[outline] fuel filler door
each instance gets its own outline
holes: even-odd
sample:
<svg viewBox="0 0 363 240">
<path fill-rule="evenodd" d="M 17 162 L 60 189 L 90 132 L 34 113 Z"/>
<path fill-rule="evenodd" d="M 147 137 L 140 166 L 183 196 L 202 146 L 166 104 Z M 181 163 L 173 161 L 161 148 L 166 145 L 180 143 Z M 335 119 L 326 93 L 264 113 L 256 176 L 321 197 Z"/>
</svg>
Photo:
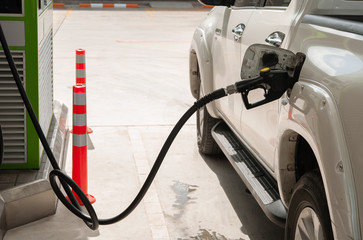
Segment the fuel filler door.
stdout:
<svg viewBox="0 0 363 240">
<path fill-rule="evenodd" d="M 236 84 L 242 95 L 242 98 L 247 110 L 267 103 L 279 99 L 287 90 L 292 88 L 294 84 L 298 81 L 299 75 L 305 59 L 305 54 L 301 53 L 295 54 L 289 50 L 278 48 L 272 46 L 260 44 L 254 44 L 249 47 L 246 52 L 242 63 L 241 74 L 241 81 Z M 260 100 L 251 102 L 249 98 L 249 93 L 253 91 L 260 91 L 264 91 Z"/>
</svg>

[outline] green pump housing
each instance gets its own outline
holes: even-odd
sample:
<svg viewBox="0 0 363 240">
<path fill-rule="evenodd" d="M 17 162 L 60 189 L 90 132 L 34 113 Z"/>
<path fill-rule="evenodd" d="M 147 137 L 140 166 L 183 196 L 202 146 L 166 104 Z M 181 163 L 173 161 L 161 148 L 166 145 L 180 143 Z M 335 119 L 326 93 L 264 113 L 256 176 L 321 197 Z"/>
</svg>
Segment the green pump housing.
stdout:
<svg viewBox="0 0 363 240">
<path fill-rule="evenodd" d="M 43 130 L 46 135 L 49 130 L 51 121 L 53 114 L 53 0 L 0 0 L 0 21 L 12 54 L 28 96 Z M 41 164 L 41 157 L 43 150 L 35 130 L 27 113 L 6 60 L 4 52 L 0 44 L 0 123 L 3 132 L 4 146 L 4 156 L 2 169 L 39 169 Z"/>
</svg>

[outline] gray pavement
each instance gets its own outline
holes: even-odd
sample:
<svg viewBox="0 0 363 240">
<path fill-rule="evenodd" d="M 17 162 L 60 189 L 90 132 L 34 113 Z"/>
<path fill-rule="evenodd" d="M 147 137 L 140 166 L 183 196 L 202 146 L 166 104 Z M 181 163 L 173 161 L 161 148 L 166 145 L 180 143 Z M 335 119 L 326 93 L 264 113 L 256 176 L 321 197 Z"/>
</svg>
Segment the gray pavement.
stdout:
<svg viewBox="0 0 363 240">
<path fill-rule="evenodd" d="M 188 54 L 190 42 L 194 29 L 207 16 L 207 11 L 159 11 L 150 9 L 106 10 L 76 10 L 67 9 L 54 11 L 54 98 L 66 104 L 71 109 L 72 90 L 75 80 L 75 49 L 82 48 L 86 49 L 87 81 L 87 100 L 88 124 L 93 130 L 91 137 L 95 150 L 88 151 L 88 192 L 96 197 L 97 201 L 94 206 L 100 218 L 111 217 L 120 212 L 131 202 L 144 180 L 172 126 L 194 101 L 189 91 L 188 66 Z M 193 117 L 182 130 L 170 150 L 148 194 L 135 211 L 123 221 L 109 226 L 102 226 L 95 232 L 90 230 L 59 203 L 57 213 L 45 219 L 8 231 L 5 240 L 92 239 L 111 240 L 115 239 L 146 240 L 177 240 L 196 239 L 200 240 L 253 239 L 283 239 L 283 230 L 270 222 L 265 216 L 251 195 L 245 192 L 245 187 L 226 159 L 222 157 L 209 157 L 201 155 L 196 148 L 195 118 Z M 66 170 L 71 175 L 71 145 L 68 150 Z"/>
</svg>

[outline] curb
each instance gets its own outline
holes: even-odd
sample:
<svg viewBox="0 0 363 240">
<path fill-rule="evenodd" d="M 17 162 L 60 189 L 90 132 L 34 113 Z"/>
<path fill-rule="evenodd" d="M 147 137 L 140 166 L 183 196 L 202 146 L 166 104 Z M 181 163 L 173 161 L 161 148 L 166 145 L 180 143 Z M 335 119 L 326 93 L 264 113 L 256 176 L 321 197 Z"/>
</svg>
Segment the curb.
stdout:
<svg viewBox="0 0 363 240">
<path fill-rule="evenodd" d="M 83 8 L 137 8 L 140 6 L 137 4 L 121 4 L 117 3 L 113 4 L 99 3 L 80 3 L 79 2 L 78 7 Z M 63 3 L 53 3 L 53 7 L 56 8 L 65 8 L 65 4 Z"/>
<path fill-rule="evenodd" d="M 113 4 L 97 3 L 79 3 L 79 7 L 98 8 L 138 8 L 138 4 L 123 4 L 117 3 Z"/>
<path fill-rule="evenodd" d="M 53 7 L 56 8 L 64 8 L 65 6 L 65 4 L 63 3 L 53 3 Z"/>
<path fill-rule="evenodd" d="M 83 8 L 99 8 L 97 9 L 106 8 L 138 8 L 140 7 L 139 4 L 131 4 L 113 3 L 80 3 L 79 2 L 78 7 Z M 53 7 L 56 8 L 65 8 L 65 4 L 63 3 L 53 3 Z M 214 6 L 207 5 L 203 5 L 203 8 L 206 9 L 210 9 L 214 7 Z"/>
</svg>

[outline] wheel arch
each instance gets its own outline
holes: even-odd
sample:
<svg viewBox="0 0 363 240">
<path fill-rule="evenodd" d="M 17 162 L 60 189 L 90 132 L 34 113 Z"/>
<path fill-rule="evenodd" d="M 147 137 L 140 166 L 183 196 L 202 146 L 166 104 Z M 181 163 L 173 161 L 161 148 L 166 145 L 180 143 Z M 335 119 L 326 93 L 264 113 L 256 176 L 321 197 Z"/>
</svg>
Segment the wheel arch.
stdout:
<svg viewBox="0 0 363 240">
<path fill-rule="evenodd" d="M 288 207 L 294 185 L 297 181 L 304 173 L 317 167 L 321 173 L 322 181 L 323 181 L 333 227 L 333 231 L 336 239 L 344 239 L 352 235 L 354 220 L 355 198 L 353 189 L 354 185 L 349 172 L 351 167 L 349 154 L 346 145 L 342 126 L 340 122 L 340 118 L 334 100 L 326 89 L 312 82 L 298 81 L 292 90 L 288 105 L 282 106 L 279 121 L 279 143 L 276 155 L 277 160 L 275 171 L 281 197 L 284 204 Z M 344 170 L 338 168 L 342 165 Z"/>
<path fill-rule="evenodd" d="M 281 136 L 280 143 L 278 169 L 279 183 L 280 193 L 283 201 L 286 206 L 289 204 L 292 194 L 295 185 L 300 178 L 306 173 L 315 169 L 319 169 L 320 170 L 318 162 L 314 152 L 307 140 L 303 136 L 297 132 L 289 129 Z"/>
<path fill-rule="evenodd" d="M 326 185 L 331 181 L 329 175 L 324 173 L 324 167 L 319 153 L 312 137 L 307 135 L 306 133 L 288 129 L 282 136 L 280 140 L 278 169 L 277 174 L 279 191 L 283 204 L 288 208 L 291 201 L 296 184 L 305 174 L 317 170 L 320 174 L 323 184 L 330 216 L 332 223 L 332 227 L 335 239 L 342 239 L 337 236 L 347 236 L 347 233 L 339 233 L 338 231 L 336 222 L 342 221 L 342 217 L 336 211 L 332 211 L 332 209 L 336 209 L 332 200 L 335 194 Z"/>
<path fill-rule="evenodd" d="M 210 47 L 209 46 L 211 41 L 203 29 L 197 28 L 194 34 L 190 50 L 189 57 L 189 69 L 190 89 L 192 96 L 197 99 L 198 95 L 199 87 L 200 87 L 203 95 L 210 93 L 214 90 L 213 85 L 213 60 Z M 210 102 L 207 106 L 208 113 L 215 118 L 219 118 L 219 116 L 214 102 Z"/>
</svg>

